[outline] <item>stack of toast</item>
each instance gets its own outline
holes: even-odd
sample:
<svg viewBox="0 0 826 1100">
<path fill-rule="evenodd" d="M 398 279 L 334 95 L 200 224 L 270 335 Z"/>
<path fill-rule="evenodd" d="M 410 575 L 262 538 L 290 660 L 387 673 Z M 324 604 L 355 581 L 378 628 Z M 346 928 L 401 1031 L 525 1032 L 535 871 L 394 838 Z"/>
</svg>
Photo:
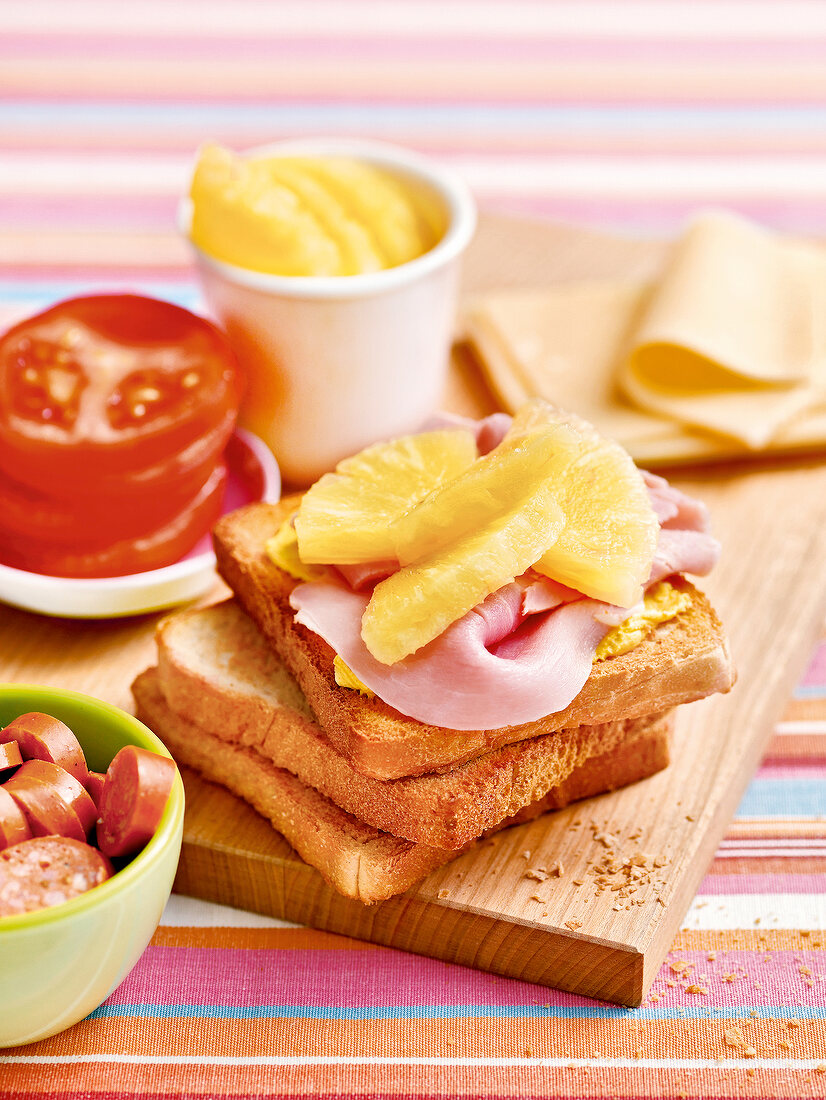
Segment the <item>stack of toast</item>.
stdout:
<svg viewBox="0 0 826 1100">
<path fill-rule="evenodd" d="M 492 831 L 644 778 L 666 766 L 674 707 L 731 687 L 733 674 L 722 627 L 705 597 L 681 577 L 674 582 L 691 593 L 691 607 L 658 627 L 632 651 L 596 663 L 584 688 L 566 709 L 535 722 L 492 730 L 458 731 L 417 722 L 376 698 L 336 684 L 333 649 L 319 636 L 296 622 L 288 599 L 298 581 L 271 561 L 264 548 L 298 506 L 295 496 L 277 504 L 255 503 L 224 517 L 213 532 L 219 570 L 236 598 L 207 608 L 179 612 L 165 619 L 158 628 L 158 665 L 140 674 L 133 686 L 138 716 L 159 734 L 178 761 L 249 802 L 338 892 L 366 903 L 382 901 L 406 889 Z"/>
</svg>

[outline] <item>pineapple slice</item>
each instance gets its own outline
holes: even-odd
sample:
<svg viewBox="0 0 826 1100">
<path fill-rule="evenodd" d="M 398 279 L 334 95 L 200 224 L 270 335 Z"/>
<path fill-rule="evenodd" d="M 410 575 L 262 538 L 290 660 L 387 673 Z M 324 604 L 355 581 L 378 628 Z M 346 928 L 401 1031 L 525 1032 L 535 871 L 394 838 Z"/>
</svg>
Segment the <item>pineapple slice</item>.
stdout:
<svg viewBox="0 0 826 1100">
<path fill-rule="evenodd" d="M 564 413 L 538 398 L 520 408 L 503 443 L 533 432 L 544 425 L 557 425 L 560 430 L 555 442 L 556 464 L 553 474 L 557 500 L 567 520 L 560 536 L 533 566 L 539 572 L 596 599 L 623 607 L 633 607 L 642 597 L 655 552 L 659 528 L 642 475 L 621 445 L 600 435 L 591 424 L 574 415 Z"/>
<path fill-rule="evenodd" d="M 553 441 L 560 430 L 555 426 L 511 441 L 475 462 L 467 471 L 435 491 L 393 525 L 395 552 L 404 567 L 377 585 L 362 619 L 362 637 L 370 653 L 380 662 L 391 665 L 426 645 L 492 593 L 525 571 L 555 540 L 564 526 L 564 516 L 556 502 L 557 490 L 551 475 L 555 464 Z"/>
<path fill-rule="evenodd" d="M 404 437 L 390 442 L 377 444 L 339 463 L 334 473 L 326 474 L 307 491 L 302 500 L 295 523 L 300 558 L 304 563 L 355 564 L 395 559 L 395 544 L 390 530 L 392 522 L 415 505 L 436 487 L 456 477 L 476 461 L 477 451 L 474 433 L 461 429 L 448 429 Z"/>
</svg>

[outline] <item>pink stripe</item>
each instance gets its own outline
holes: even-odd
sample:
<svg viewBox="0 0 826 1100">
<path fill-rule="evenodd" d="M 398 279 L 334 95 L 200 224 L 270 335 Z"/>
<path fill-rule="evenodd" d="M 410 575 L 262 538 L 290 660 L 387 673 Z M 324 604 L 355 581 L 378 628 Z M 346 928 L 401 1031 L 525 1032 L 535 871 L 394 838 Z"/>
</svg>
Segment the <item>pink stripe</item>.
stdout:
<svg viewBox="0 0 826 1100">
<path fill-rule="evenodd" d="M 96 284 L 102 289 L 112 290 L 112 280 L 124 287 L 154 281 L 189 283 L 195 280 L 194 268 L 189 265 L 160 265 L 132 266 L 103 262 L 99 264 L 53 263 L 34 263 L 30 266 L 0 264 L 0 279 L 15 281 L 22 287 L 30 284 L 35 291 L 39 282 L 68 279 L 76 283 Z"/>
<path fill-rule="evenodd" d="M 542 134 L 520 133 L 517 126 L 503 131 L 492 127 L 481 137 L 472 133 L 445 131 L 424 136 L 418 129 L 406 129 L 401 123 L 389 133 L 380 129 L 365 129 L 365 135 L 378 140 L 391 140 L 427 154 L 480 155 L 490 160 L 517 155 L 524 158 L 570 155 L 611 157 L 633 155 L 640 159 L 668 157 L 700 158 L 736 154 L 742 157 L 821 157 L 826 150 L 826 135 L 821 130 L 785 132 L 763 131 L 756 133 L 724 131 L 708 135 L 682 134 L 671 131 L 597 131 L 575 135 L 548 127 Z M 166 154 L 173 152 L 191 156 L 205 136 L 205 127 L 181 128 L 164 132 L 136 128 L 111 130 L 107 124 L 95 129 L 0 129 L 0 145 L 9 153 L 41 154 L 68 149 L 74 154 L 94 154 L 125 150 L 132 154 Z M 329 127 L 284 129 L 258 128 L 239 117 L 234 123 L 209 126 L 209 138 L 238 149 L 329 131 Z"/>
<path fill-rule="evenodd" d="M 519 197 L 503 193 L 487 193 L 477 197 L 485 210 L 540 216 L 551 220 L 591 226 L 622 227 L 629 231 L 634 228 L 654 232 L 671 232 L 704 205 L 723 205 L 765 225 L 792 232 L 809 233 L 826 223 L 826 198 L 791 199 L 784 195 L 755 198 L 721 198 L 713 194 L 660 198 L 642 194 L 619 197 L 584 197 L 555 195 Z M 23 228 L 28 220 L 34 228 L 42 228 L 52 220 L 60 230 L 94 228 L 107 225 L 124 232 L 153 225 L 161 229 L 174 230 L 176 196 L 106 195 L 101 193 L 94 196 L 4 197 L 0 214 L 0 224 Z M 825 648 L 802 682 L 806 686 L 817 686 L 826 682 L 826 652 Z M 31 279 L 32 268 L 22 265 L 19 270 L 6 266 L 5 273 Z"/>
<path fill-rule="evenodd" d="M 639 195 L 625 198 L 602 197 L 543 197 L 515 198 L 509 195 L 488 195 L 483 204 L 487 210 L 538 216 L 582 226 L 615 228 L 627 233 L 638 232 L 669 236 L 703 205 L 720 205 L 721 201 L 712 195 L 663 199 Z M 793 233 L 808 234 L 818 231 L 826 221 L 826 199 L 802 200 L 778 196 L 772 199 L 727 199 L 721 204 L 769 227 Z"/>
<path fill-rule="evenodd" d="M 805 687 L 822 686 L 826 687 L 826 642 L 822 642 L 818 647 L 800 684 Z"/>
<path fill-rule="evenodd" d="M 153 1003 L 343 1007 L 443 1005 L 532 1006 L 538 1003 L 557 1007 L 593 1004 L 589 999 L 517 981 L 497 978 L 483 972 L 394 951 L 378 950 L 359 952 L 208 949 L 151 947 L 121 987 L 108 999 L 110 1004 L 138 1004 Z M 682 979 L 681 960 L 694 965 L 687 973 L 689 981 L 708 980 L 716 1004 L 741 1005 L 784 1002 L 809 991 L 799 967 L 805 966 L 816 974 L 823 958 L 817 952 L 776 952 L 765 962 L 765 952 L 727 951 L 710 961 L 705 952 L 672 952 L 653 984 Z M 174 995 L 170 994 L 166 977 L 176 974 Z M 678 1000 L 686 996 L 678 987 L 673 994 Z M 725 974 L 735 974 L 734 982 L 722 981 Z"/>
<path fill-rule="evenodd" d="M 651 991 L 683 1003 L 697 1005 L 697 996 L 685 993 L 679 984 L 698 984 L 710 990 L 708 1000 L 716 1007 L 744 1007 L 787 1004 L 800 998 L 812 999 L 818 1004 L 824 988 L 815 975 L 823 971 L 823 958 L 820 952 L 776 952 L 728 950 L 714 954 L 713 960 L 708 958 L 709 952 L 672 951 L 654 981 Z M 800 973 L 802 966 L 814 974 L 815 987 L 809 988 L 804 982 L 810 975 Z M 678 982 L 677 988 L 666 986 L 667 981 Z M 683 962 L 689 964 L 690 969 L 682 969 Z"/>
<path fill-rule="evenodd" d="M 771 764 L 765 761 L 758 770 L 756 778 L 776 780 L 805 779 L 817 779 L 826 780 L 826 766 L 819 765 L 817 761 L 805 758 L 784 764 L 775 763 Z"/>
<path fill-rule="evenodd" d="M 593 1003 L 586 998 L 510 980 L 471 969 L 397 951 L 383 950 L 337 952 L 333 950 L 218 950 L 187 948 L 149 947 L 138 966 L 109 1000 L 113 1003 L 202 1003 L 341 1006 L 445 1004 L 530 1005 L 538 1001 L 558 1005 L 579 1005 Z M 168 975 L 174 975 L 174 993 L 168 986 Z"/>
<path fill-rule="evenodd" d="M 775 107 L 786 104 L 819 109 L 823 103 L 809 81 L 801 80 L 801 89 L 779 89 L 775 86 L 735 88 L 731 87 L 722 73 L 719 83 L 709 86 L 709 73 L 696 73 L 699 90 L 691 91 L 669 85 L 667 71 L 660 82 L 636 87 L 634 95 L 621 90 L 615 94 L 589 95 L 588 80 L 570 79 L 566 87 L 547 88 L 537 78 L 535 94 L 527 95 L 521 87 L 516 92 L 506 87 L 497 88 L 497 95 L 479 95 L 477 90 L 481 81 L 470 67 L 463 87 L 447 96 L 425 69 L 408 75 L 421 79 L 410 81 L 403 87 L 383 86 L 380 101 L 389 105 L 408 104 L 448 107 L 452 105 L 469 103 L 479 108 L 502 106 L 514 107 L 543 105 L 550 102 L 586 107 L 632 107 L 651 104 L 703 109 L 734 104 L 743 107 Z M 154 104 L 161 111 L 166 104 L 177 102 L 243 104 L 267 107 L 276 99 L 279 103 L 375 105 L 377 98 L 374 90 L 333 89 L 326 87 L 314 93 L 304 89 L 294 94 L 288 89 L 277 87 L 263 97 L 259 90 L 246 91 L 242 78 L 228 86 L 226 81 L 211 81 L 202 73 L 187 83 L 179 78 L 176 88 L 164 92 L 148 69 L 145 85 L 138 91 L 123 88 L 116 83 L 92 90 L 72 89 L 71 100 L 82 103 L 111 102 Z M 18 84 L 7 71 L 4 75 L 4 95 L 20 102 L 53 102 L 67 94 L 65 88 L 51 85 L 45 80 L 36 88 L 30 87 L 30 77 Z"/>
<path fill-rule="evenodd" d="M 748 875 L 710 874 L 705 877 L 698 891 L 699 895 L 785 895 L 789 894 L 826 895 L 826 875 L 822 874 L 784 874 Z"/>
</svg>

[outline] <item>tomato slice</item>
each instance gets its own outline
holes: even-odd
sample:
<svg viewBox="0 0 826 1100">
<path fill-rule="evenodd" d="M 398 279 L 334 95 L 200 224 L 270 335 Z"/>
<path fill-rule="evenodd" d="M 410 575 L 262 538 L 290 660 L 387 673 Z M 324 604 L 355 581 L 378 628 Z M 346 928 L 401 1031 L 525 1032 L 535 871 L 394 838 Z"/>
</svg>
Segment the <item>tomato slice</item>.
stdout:
<svg viewBox="0 0 826 1100">
<path fill-rule="evenodd" d="M 123 493 L 126 483 L 157 489 L 156 478 L 171 478 L 193 447 L 204 470 L 204 437 L 223 440 L 216 448 L 219 453 L 233 427 L 240 391 L 236 360 L 226 337 L 208 321 L 169 303 L 136 295 L 111 294 L 67 300 L 13 327 L 0 340 L 0 471 L 31 490 L 65 498 Z"/>
<path fill-rule="evenodd" d="M 50 542 L 0 530 L 0 562 L 14 568 L 57 577 L 96 578 L 127 575 L 155 569 L 176 562 L 191 550 L 218 519 L 221 513 L 227 479 L 226 465 L 220 463 L 184 509 L 154 529 L 146 528 L 139 537 L 100 540 L 93 530 L 92 539 L 84 539 L 80 527 L 76 528 L 78 538 L 67 543 Z"/>
</svg>

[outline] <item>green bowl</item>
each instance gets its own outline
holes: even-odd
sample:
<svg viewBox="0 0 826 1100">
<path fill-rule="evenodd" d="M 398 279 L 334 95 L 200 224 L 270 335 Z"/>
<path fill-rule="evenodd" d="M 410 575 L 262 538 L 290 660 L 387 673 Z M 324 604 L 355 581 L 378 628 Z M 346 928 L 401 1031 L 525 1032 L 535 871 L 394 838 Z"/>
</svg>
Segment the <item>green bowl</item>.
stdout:
<svg viewBox="0 0 826 1100">
<path fill-rule="evenodd" d="M 158 830 L 146 847 L 127 865 L 106 882 L 63 904 L 22 915 L 0 917 L 0 1046 L 12 1046 L 32 1042 L 57 1033 L 86 1017 L 123 981 L 149 943 L 170 894 L 181 848 L 184 811 L 184 789 L 178 774 Z M 0 729 L 22 713 L 39 710 L 62 720 L 72 729 L 82 745 L 90 768 L 102 772 L 120 748 L 130 743 L 169 757 L 163 743 L 136 718 L 108 703 L 71 691 L 25 684 L 0 684 Z"/>
</svg>

